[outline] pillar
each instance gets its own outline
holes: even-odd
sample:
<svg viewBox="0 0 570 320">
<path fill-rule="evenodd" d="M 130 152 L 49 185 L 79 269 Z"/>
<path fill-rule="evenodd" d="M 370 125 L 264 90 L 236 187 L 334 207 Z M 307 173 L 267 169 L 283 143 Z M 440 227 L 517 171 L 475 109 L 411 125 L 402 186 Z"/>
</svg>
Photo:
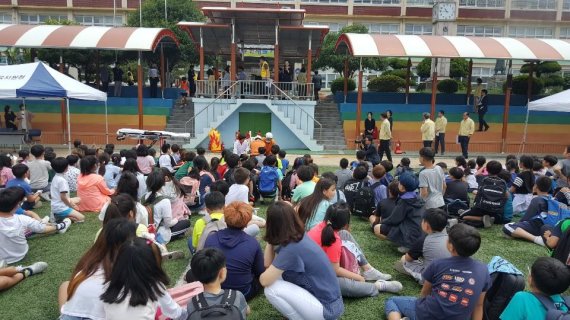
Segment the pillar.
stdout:
<svg viewBox="0 0 570 320">
<path fill-rule="evenodd" d="M 472 75 L 473 61 L 474 60 L 470 59 L 468 67 L 467 87 L 466 94 L 466 106 L 469 106 L 470 104 L 470 99 L 472 88 Z"/>
<path fill-rule="evenodd" d="M 275 33 L 274 54 L 274 82 L 277 83 L 279 82 L 279 63 L 280 59 L 279 52 L 279 40 L 278 35 L 279 27 L 278 20 L 276 22 L 275 29 Z"/>
<path fill-rule="evenodd" d="M 205 69 L 204 62 L 204 55 L 203 36 L 203 32 L 201 27 L 200 29 L 200 37 L 199 56 L 199 60 L 200 68 L 199 75 L 199 79 L 203 81 L 204 80 L 204 67 Z"/>
<path fill-rule="evenodd" d="M 534 63 L 536 62 L 530 62 L 529 69 L 528 83 L 527 90 L 527 99 L 529 103 L 532 97 L 533 81 Z"/>
<path fill-rule="evenodd" d="M 507 72 L 507 76 L 505 96 L 502 132 L 501 139 L 502 143 L 501 148 L 501 152 L 504 153 L 506 152 L 506 141 L 508 129 L 508 120 L 510 104 L 510 100 L 512 88 L 512 60 L 509 61 Z"/>
<path fill-rule="evenodd" d="M 344 103 L 348 102 L 347 101 L 348 87 L 348 78 L 349 74 L 348 65 L 348 58 L 345 58 L 344 61 L 344 99 Z"/>
<path fill-rule="evenodd" d="M 432 85 L 431 106 L 431 118 L 435 120 L 435 113 L 436 107 L 435 109 L 436 104 L 437 88 L 437 76 L 438 58 L 433 58 L 435 59 L 434 68 L 432 75 Z"/>
<path fill-rule="evenodd" d="M 231 27 L 232 27 L 230 54 L 230 59 L 231 63 L 230 68 L 230 80 L 233 81 L 237 79 L 237 75 L 236 70 L 237 72 L 236 63 L 236 52 L 237 46 L 235 40 L 235 23 L 234 19 L 232 19 L 232 23 Z"/>
<path fill-rule="evenodd" d="M 162 96 L 163 100 L 164 98 L 164 91 L 166 87 L 165 68 L 165 61 L 164 57 L 163 44 L 161 44 L 160 57 L 160 79 Z"/>
<path fill-rule="evenodd" d="M 60 104 L 61 116 L 61 121 L 62 139 L 62 143 L 66 144 L 65 143 L 66 139 L 67 117 L 66 119 L 67 111 L 66 103 L 65 99 L 62 99 Z M 61 55 L 60 54 L 59 71 L 59 72 L 63 74 L 64 72 L 64 68 L 63 59 Z"/>
<path fill-rule="evenodd" d="M 138 98 L 138 128 L 142 130 L 144 125 L 143 118 L 143 72 L 141 62 L 141 52 L 139 51 L 138 63 L 137 68 L 137 84 L 138 88 L 137 92 Z"/>
<path fill-rule="evenodd" d="M 406 86 L 405 90 L 406 104 L 408 104 L 410 87 L 411 81 L 410 82 L 411 72 L 411 68 L 412 64 L 411 62 L 411 58 L 408 58 L 406 74 Z"/>
<path fill-rule="evenodd" d="M 362 58 L 360 58 L 360 63 L 358 79 L 357 105 L 356 124 L 356 132 L 355 139 L 359 138 L 361 133 L 361 129 L 360 124 L 361 124 L 362 106 L 362 93 L 363 89 L 362 84 L 363 73 L 362 66 Z"/>
<path fill-rule="evenodd" d="M 307 73 L 307 84 L 313 83 L 312 82 L 311 72 L 312 68 L 312 32 L 313 31 L 309 32 L 308 43 L 308 54 Z"/>
</svg>

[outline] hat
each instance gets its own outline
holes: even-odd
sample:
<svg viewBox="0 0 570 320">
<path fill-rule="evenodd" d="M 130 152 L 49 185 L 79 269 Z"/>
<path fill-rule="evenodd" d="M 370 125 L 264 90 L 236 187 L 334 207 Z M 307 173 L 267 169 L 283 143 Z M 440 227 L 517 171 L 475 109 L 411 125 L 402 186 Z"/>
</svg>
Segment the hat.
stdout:
<svg viewBox="0 0 570 320">
<path fill-rule="evenodd" d="M 265 136 L 267 139 L 272 139 L 273 137 L 272 133 L 271 132 L 267 132 Z"/>
<path fill-rule="evenodd" d="M 419 184 L 418 180 L 415 175 L 407 172 L 402 173 L 399 178 L 399 183 L 404 187 L 407 192 L 409 192 L 413 191 L 417 189 Z"/>
</svg>

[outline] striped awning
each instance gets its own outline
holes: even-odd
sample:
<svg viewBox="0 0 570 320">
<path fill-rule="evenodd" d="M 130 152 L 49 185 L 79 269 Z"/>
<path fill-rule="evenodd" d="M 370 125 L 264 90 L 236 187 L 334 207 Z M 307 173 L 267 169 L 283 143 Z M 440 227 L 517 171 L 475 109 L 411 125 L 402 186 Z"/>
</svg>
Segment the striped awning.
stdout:
<svg viewBox="0 0 570 320">
<path fill-rule="evenodd" d="M 336 44 L 336 53 L 346 53 L 355 57 L 412 57 L 494 59 L 533 60 L 550 61 L 561 61 L 570 60 L 570 40 L 521 38 L 487 37 L 439 36 L 395 35 L 363 34 L 346 33 L 341 35 Z"/>
<path fill-rule="evenodd" d="M 156 28 L 107 27 L 85 26 L 39 25 L 28 25 L 0 24 L 0 46 L 10 47 L 33 48 L 90 49 L 102 49 L 132 51 L 154 51 L 157 46 L 163 39 L 178 45 L 178 40 L 172 31 L 168 29 Z"/>
</svg>

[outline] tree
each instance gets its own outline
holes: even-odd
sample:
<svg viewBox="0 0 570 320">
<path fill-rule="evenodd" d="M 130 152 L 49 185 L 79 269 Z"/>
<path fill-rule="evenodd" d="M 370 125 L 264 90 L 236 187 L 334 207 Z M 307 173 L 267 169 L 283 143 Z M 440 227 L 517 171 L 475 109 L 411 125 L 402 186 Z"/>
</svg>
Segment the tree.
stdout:
<svg viewBox="0 0 570 320">
<path fill-rule="evenodd" d="M 459 88 L 459 85 L 456 79 L 445 79 L 437 83 L 437 88 L 439 92 L 451 94 L 457 92 Z"/>
<path fill-rule="evenodd" d="M 346 26 L 339 31 L 341 32 L 330 32 L 325 38 L 322 45 L 320 56 L 316 60 L 313 66 L 314 69 L 325 69 L 330 68 L 334 70 L 342 76 L 344 71 L 344 61 L 347 56 L 343 54 L 339 54 L 335 53 L 335 47 L 339 37 L 343 33 L 360 33 L 365 34 L 369 32 L 366 26 L 357 24 Z M 386 69 L 387 65 L 386 59 L 376 58 L 362 58 L 363 68 L 381 71 Z M 348 57 L 349 64 L 348 67 L 350 76 L 352 76 L 355 71 L 359 69 L 360 58 Z"/>
<path fill-rule="evenodd" d="M 173 69 L 176 65 L 182 61 L 189 63 L 198 63 L 198 55 L 195 49 L 195 46 L 187 33 L 176 26 L 179 21 L 204 21 L 205 19 L 201 12 L 197 8 L 194 2 L 185 0 L 167 0 L 167 5 L 168 21 L 165 20 L 164 11 L 165 0 L 145 0 L 142 5 L 142 27 L 154 27 L 167 28 L 174 32 L 180 43 L 180 47 L 164 46 L 164 54 L 169 60 L 170 69 Z M 127 26 L 136 27 L 140 27 L 139 10 L 129 13 Z M 157 63 L 160 57 L 160 49 L 153 53 L 149 52 L 144 54 L 144 59 L 150 62 Z M 132 53 L 131 56 L 136 57 Z"/>
<path fill-rule="evenodd" d="M 400 69 L 407 69 L 408 61 L 407 59 L 392 58 L 388 60 L 388 64 L 391 68 L 395 70 Z"/>
<path fill-rule="evenodd" d="M 370 91 L 385 92 L 397 92 L 401 89 L 405 88 L 405 80 L 397 76 L 393 75 L 382 75 L 373 79 L 368 82 L 368 88 Z"/>
<path fill-rule="evenodd" d="M 468 74 L 468 68 L 469 62 L 465 59 L 459 58 L 455 58 L 457 59 L 451 59 L 450 62 L 450 77 L 453 78 L 459 78 L 466 77 Z"/>
<path fill-rule="evenodd" d="M 431 75 L 431 59 L 429 58 L 424 58 L 416 67 L 416 71 L 418 75 L 422 78 L 429 78 Z"/>
</svg>

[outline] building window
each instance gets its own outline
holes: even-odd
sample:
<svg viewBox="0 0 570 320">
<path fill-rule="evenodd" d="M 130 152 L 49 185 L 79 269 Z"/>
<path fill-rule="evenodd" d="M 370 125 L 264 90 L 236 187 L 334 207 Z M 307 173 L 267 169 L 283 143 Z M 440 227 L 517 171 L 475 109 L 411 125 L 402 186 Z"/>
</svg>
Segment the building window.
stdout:
<svg viewBox="0 0 570 320">
<path fill-rule="evenodd" d="M 407 3 L 408 6 L 433 6 L 434 2 L 434 0 L 408 0 Z"/>
<path fill-rule="evenodd" d="M 22 24 L 30 24 L 34 25 L 39 24 L 43 24 L 47 21 L 50 20 L 63 21 L 68 19 L 68 15 L 61 15 L 53 14 L 49 15 L 33 14 L 21 14 L 19 23 Z"/>
<path fill-rule="evenodd" d="M 498 26 L 488 26 L 466 25 L 457 25 L 457 36 L 467 36 L 490 37 L 498 37 L 502 36 L 502 27 Z"/>
<path fill-rule="evenodd" d="M 387 5 L 398 5 L 400 4 L 400 0 L 354 0 L 354 4 L 368 4 Z"/>
<path fill-rule="evenodd" d="M 305 21 L 304 24 L 304 25 L 309 26 L 320 26 L 318 25 L 324 26 L 328 26 L 329 28 L 329 32 L 340 32 L 340 30 L 346 26 L 346 23 L 332 23 L 334 22 L 329 23 L 323 22 Z"/>
<path fill-rule="evenodd" d="M 347 3 L 347 0 L 301 0 L 301 2 L 306 3 Z"/>
<path fill-rule="evenodd" d="M 474 79 L 479 78 L 483 78 L 490 77 L 494 75 L 494 68 L 488 67 L 473 67 L 472 70 L 472 78 Z"/>
<path fill-rule="evenodd" d="M 406 24 L 405 27 L 405 34 L 408 35 L 432 35 L 432 25 L 428 24 Z"/>
<path fill-rule="evenodd" d="M 113 23 L 113 16 L 95 16 L 83 15 L 75 16 L 75 21 L 81 25 L 86 26 L 110 26 L 108 27 L 117 26 L 123 26 L 123 16 L 115 16 L 115 23 Z"/>
<path fill-rule="evenodd" d="M 509 29 L 509 37 L 526 38 L 552 38 L 554 33 L 553 28 L 549 27 L 540 27 L 518 26 L 511 26 Z"/>
<path fill-rule="evenodd" d="M 563 27 L 561 28 L 560 29 L 560 34 L 559 38 L 562 39 L 570 39 L 570 27 Z"/>
<path fill-rule="evenodd" d="M 539 9 L 552 10 L 556 10 L 557 6 L 557 1 L 555 0 L 513 0 L 512 3 L 512 8 L 515 9 Z"/>
<path fill-rule="evenodd" d="M 563 10 L 568 11 L 566 10 L 570 10 L 570 0 L 563 0 Z"/>
<path fill-rule="evenodd" d="M 368 27 L 369 33 L 374 34 L 372 33 L 379 34 L 399 34 L 399 24 L 367 24 L 366 26 Z"/>
<path fill-rule="evenodd" d="M 12 15 L 9 13 L 4 12 L 0 12 L 0 24 L 11 24 L 13 23 L 12 19 Z"/>
<path fill-rule="evenodd" d="M 504 0 L 460 0 L 459 2 L 459 6 L 462 7 L 483 8 L 503 8 L 504 6 Z"/>
</svg>

